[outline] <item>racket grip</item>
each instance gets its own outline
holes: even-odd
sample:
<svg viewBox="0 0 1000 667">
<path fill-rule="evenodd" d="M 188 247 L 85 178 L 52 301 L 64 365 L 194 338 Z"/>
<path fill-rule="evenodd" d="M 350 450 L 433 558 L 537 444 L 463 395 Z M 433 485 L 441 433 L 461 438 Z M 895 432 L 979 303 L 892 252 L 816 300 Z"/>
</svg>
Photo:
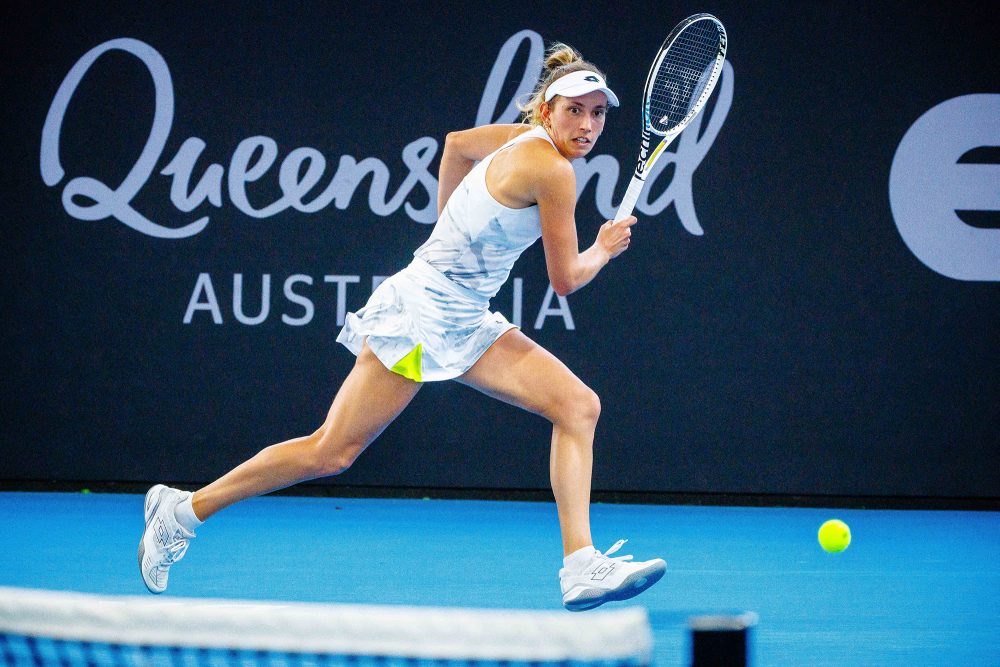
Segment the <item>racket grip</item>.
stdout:
<svg viewBox="0 0 1000 667">
<path fill-rule="evenodd" d="M 620 205 L 614 219 L 614 223 L 620 221 L 630 216 L 641 193 L 644 186 L 645 180 L 634 175 L 631 181 Z"/>
</svg>

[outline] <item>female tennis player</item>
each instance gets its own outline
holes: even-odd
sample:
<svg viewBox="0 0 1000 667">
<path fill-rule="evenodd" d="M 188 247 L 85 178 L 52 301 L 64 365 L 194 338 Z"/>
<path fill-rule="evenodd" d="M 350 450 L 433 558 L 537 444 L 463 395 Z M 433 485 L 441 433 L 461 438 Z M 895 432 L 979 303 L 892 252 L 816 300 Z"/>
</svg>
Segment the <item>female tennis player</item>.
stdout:
<svg viewBox="0 0 1000 667">
<path fill-rule="evenodd" d="M 157 485 L 145 495 L 146 526 L 138 551 L 143 581 L 154 594 L 166 589 L 170 566 L 183 556 L 196 528 L 211 515 L 239 501 L 304 481 L 343 472 L 412 400 L 424 382 L 454 379 L 493 397 L 543 416 L 552 423 L 550 473 L 564 546 L 564 561 L 560 576 L 564 607 L 579 611 L 637 595 L 661 578 L 667 565 L 660 559 L 633 563 L 630 556 L 608 557 L 624 543 L 620 541 L 604 554 L 593 547 L 589 518 L 593 441 L 601 404 L 597 395 L 554 356 L 488 307 L 521 253 L 541 236 L 549 280 L 558 295 L 568 295 L 590 282 L 604 266 L 628 248 L 635 217 L 602 224 L 593 245 L 580 253 L 575 221 L 576 183 L 571 161 L 589 154 L 604 129 L 607 108 L 619 105 L 603 74 L 571 47 L 557 43 L 547 54 L 545 71 L 530 101 L 524 106 L 525 124 L 482 126 L 447 135 L 439 171 L 438 220 L 428 240 L 415 253 L 411 264 L 382 283 L 362 309 L 349 315 L 337 339 L 357 355 L 356 363 L 337 393 L 324 423 L 312 434 L 270 446 L 219 479 L 192 493 Z"/>
</svg>

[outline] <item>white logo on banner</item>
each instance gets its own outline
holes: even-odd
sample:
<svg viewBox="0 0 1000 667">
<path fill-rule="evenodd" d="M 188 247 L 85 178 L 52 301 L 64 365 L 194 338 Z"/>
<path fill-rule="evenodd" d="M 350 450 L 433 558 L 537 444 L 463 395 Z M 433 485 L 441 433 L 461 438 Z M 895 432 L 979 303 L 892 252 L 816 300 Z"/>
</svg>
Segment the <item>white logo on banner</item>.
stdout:
<svg viewBox="0 0 1000 667">
<path fill-rule="evenodd" d="M 274 167 L 278 159 L 278 143 L 269 136 L 251 136 L 238 143 L 227 168 L 213 163 L 197 178 L 194 165 L 206 147 L 205 140 L 190 136 L 159 174 L 171 177 L 170 201 L 179 212 L 190 213 L 206 202 L 221 209 L 224 189 L 234 207 L 252 218 L 269 218 L 290 208 L 312 214 L 332 204 L 346 210 L 357 188 L 369 175 L 368 208 L 378 216 L 387 216 L 403 208 L 410 219 L 422 224 L 436 221 L 437 180 L 427 169 L 437 154 L 438 142 L 432 137 L 420 137 L 402 148 L 401 157 L 409 171 L 395 193 L 389 196 L 390 172 L 384 161 L 371 156 L 360 160 L 348 155 L 341 156 L 324 191 L 306 201 L 306 197 L 327 175 L 327 158 L 316 148 L 300 147 L 288 152 L 276 169 L 282 197 L 258 209 L 249 202 L 248 190 Z M 44 184 L 54 188 L 66 176 L 60 157 L 60 133 L 70 101 L 87 72 L 102 55 L 116 49 L 136 56 L 148 68 L 155 90 L 155 110 L 146 144 L 125 179 L 117 185 L 105 183 L 94 175 L 77 175 L 68 181 L 61 192 L 64 210 L 75 219 L 91 221 L 112 218 L 139 232 L 153 237 L 174 239 L 193 236 L 203 231 L 210 221 L 208 215 L 179 226 L 168 226 L 153 220 L 133 206 L 133 201 L 152 176 L 169 137 L 174 115 L 174 89 L 168 65 L 158 51 L 139 40 L 125 38 L 108 41 L 89 51 L 72 67 L 54 97 L 43 127 L 40 162 Z M 683 227 L 692 234 L 704 233 L 693 208 L 692 176 L 713 143 L 732 105 L 733 69 L 727 61 L 720 83 L 718 98 L 702 133 L 702 115 L 695 119 L 677 143 L 675 152 L 661 159 L 647 180 L 654 181 L 672 162 L 675 166 L 672 182 L 651 202 L 648 193 L 662 190 L 650 184 L 636 209 L 647 216 L 656 216 L 674 203 Z M 518 115 L 516 100 L 531 92 L 541 70 L 543 41 L 539 34 L 526 29 L 512 36 L 502 47 L 486 84 L 475 123 L 514 122 Z M 618 160 L 606 154 L 576 162 L 579 191 L 596 178 L 595 205 L 604 218 L 612 218 L 617 207 L 611 201 L 621 173 Z M 517 91 L 497 117 L 492 116 L 519 47 L 526 41 L 531 51 Z M 422 208 L 414 207 L 407 199 L 419 187 L 429 202 Z"/>
<path fill-rule="evenodd" d="M 959 158 L 975 148 L 1000 145 L 1000 94 L 976 94 L 954 98 L 937 105 L 921 116 L 905 134 L 897 149 L 890 172 L 889 193 L 891 208 L 899 232 L 907 246 L 920 261 L 933 270 L 950 278 L 972 281 L 1000 281 L 1000 229 L 981 229 L 968 224 L 959 217 L 957 211 L 1000 211 L 1000 164 L 959 164 Z"/>
</svg>

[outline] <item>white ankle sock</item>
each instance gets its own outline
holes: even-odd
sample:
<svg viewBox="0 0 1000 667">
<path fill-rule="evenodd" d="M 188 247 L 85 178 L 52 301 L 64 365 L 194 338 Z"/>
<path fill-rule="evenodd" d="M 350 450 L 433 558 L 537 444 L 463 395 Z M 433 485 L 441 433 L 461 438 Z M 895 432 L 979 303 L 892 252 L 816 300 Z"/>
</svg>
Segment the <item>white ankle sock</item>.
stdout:
<svg viewBox="0 0 1000 667">
<path fill-rule="evenodd" d="M 596 551 L 596 550 L 591 544 L 571 553 L 564 557 L 564 567 L 570 570 L 581 570 L 591 561 Z"/>
<path fill-rule="evenodd" d="M 179 524 L 188 531 L 193 532 L 203 523 L 194 512 L 192 502 L 193 494 L 191 494 L 175 506 L 175 518 Z"/>
</svg>

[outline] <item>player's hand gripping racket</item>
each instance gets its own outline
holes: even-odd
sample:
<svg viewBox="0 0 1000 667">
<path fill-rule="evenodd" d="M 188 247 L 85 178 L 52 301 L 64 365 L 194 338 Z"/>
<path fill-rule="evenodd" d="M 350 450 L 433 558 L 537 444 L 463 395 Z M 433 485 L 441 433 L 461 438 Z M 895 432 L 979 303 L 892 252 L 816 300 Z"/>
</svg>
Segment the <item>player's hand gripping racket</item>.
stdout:
<svg viewBox="0 0 1000 667">
<path fill-rule="evenodd" d="M 645 184 L 646 176 L 662 153 L 700 111 L 711 94 L 720 75 L 726 55 L 727 41 L 725 28 L 715 16 L 703 13 L 689 17 L 676 26 L 663 43 L 649 71 L 644 92 L 642 142 L 637 167 L 615 218 L 616 222 L 630 216 Z M 650 153 L 651 134 L 664 137 Z"/>
</svg>

